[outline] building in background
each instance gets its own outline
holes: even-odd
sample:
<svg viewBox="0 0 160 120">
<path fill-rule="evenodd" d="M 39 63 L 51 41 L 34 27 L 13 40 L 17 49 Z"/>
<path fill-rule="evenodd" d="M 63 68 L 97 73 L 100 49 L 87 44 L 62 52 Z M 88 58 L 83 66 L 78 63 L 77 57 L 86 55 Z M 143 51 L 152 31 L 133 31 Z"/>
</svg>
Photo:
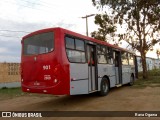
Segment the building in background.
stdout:
<svg viewBox="0 0 160 120">
<path fill-rule="evenodd" d="M 146 57 L 148 58 L 146 58 L 147 70 L 152 70 L 154 67 L 154 62 L 153 58 Z"/>
<path fill-rule="evenodd" d="M 153 59 L 153 66 L 154 64 L 153 68 L 156 69 L 160 69 L 160 59 Z"/>
<path fill-rule="evenodd" d="M 146 58 L 147 70 L 160 69 L 160 60 L 158 59 L 147 57 Z M 138 71 L 139 72 L 143 70 L 142 65 L 142 61 L 140 56 L 137 56 L 137 59 Z"/>
</svg>

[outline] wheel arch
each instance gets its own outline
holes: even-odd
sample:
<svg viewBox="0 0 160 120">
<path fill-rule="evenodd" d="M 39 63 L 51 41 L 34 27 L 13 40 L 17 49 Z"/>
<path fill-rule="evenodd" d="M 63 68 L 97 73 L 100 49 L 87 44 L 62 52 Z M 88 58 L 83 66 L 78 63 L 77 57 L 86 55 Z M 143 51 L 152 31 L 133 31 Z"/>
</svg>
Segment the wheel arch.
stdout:
<svg viewBox="0 0 160 120">
<path fill-rule="evenodd" d="M 104 75 L 101 80 L 104 78 L 106 78 L 108 80 L 109 84 L 109 89 L 110 87 L 110 80 L 108 76 L 106 75 Z"/>
</svg>

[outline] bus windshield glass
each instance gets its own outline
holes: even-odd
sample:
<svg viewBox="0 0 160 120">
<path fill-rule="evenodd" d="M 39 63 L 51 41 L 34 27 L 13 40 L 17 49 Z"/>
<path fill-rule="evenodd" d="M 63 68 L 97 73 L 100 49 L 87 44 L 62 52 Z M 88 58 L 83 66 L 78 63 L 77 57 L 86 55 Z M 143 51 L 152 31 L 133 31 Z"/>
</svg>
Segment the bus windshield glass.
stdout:
<svg viewBox="0 0 160 120">
<path fill-rule="evenodd" d="M 43 33 L 35 35 L 32 36 L 25 39 L 24 40 L 24 55 L 31 55 L 40 54 L 47 53 L 53 51 L 54 45 L 54 36 L 53 32 L 46 32 L 48 33 Z"/>
</svg>

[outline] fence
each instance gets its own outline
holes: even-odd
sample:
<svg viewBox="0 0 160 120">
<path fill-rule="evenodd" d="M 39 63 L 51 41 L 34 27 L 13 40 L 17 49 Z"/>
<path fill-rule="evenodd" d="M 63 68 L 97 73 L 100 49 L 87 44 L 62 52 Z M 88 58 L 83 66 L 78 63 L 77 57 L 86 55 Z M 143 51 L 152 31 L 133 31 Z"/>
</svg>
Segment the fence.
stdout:
<svg viewBox="0 0 160 120">
<path fill-rule="evenodd" d="M 0 88 L 7 87 L 19 87 L 20 85 L 20 63 L 0 63 Z"/>
</svg>

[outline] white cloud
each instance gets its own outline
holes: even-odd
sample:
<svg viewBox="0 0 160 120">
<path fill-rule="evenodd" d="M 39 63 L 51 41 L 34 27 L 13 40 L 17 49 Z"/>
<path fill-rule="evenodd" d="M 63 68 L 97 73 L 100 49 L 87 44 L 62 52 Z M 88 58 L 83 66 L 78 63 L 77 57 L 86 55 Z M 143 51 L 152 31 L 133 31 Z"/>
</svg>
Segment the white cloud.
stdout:
<svg viewBox="0 0 160 120">
<path fill-rule="evenodd" d="M 1 47 L 0 49 L 0 53 L 8 52 L 7 48 L 5 48 Z"/>
</svg>

